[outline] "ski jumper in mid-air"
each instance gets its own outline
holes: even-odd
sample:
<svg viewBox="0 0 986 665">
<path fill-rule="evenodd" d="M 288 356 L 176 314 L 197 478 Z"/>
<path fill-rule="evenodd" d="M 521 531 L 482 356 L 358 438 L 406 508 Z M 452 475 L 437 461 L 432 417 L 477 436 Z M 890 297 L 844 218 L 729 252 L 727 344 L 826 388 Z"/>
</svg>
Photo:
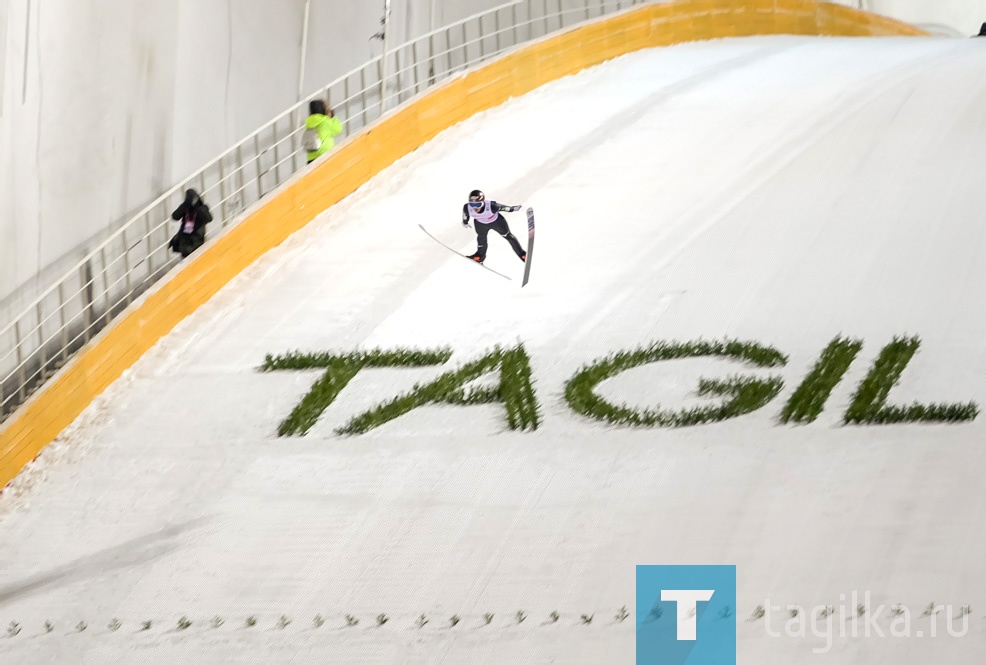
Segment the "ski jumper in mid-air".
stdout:
<svg viewBox="0 0 986 665">
<path fill-rule="evenodd" d="M 501 212 L 515 212 L 521 209 L 522 205 L 510 206 L 503 205 L 493 201 L 487 201 L 484 193 L 479 190 L 473 190 L 469 196 L 469 202 L 463 206 L 462 223 L 464 227 L 468 227 L 471 219 L 474 224 L 474 228 L 477 235 L 477 251 L 467 257 L 481 263 L 485 261 L 488 246 L 487 241 L 487 235 L 491 229 L 497 232 L 509 242 L 513 250 L 522 261 L 526 261 L 526 252 L 516 238 L 511 232 L 506 221 Z"/>
</svg>

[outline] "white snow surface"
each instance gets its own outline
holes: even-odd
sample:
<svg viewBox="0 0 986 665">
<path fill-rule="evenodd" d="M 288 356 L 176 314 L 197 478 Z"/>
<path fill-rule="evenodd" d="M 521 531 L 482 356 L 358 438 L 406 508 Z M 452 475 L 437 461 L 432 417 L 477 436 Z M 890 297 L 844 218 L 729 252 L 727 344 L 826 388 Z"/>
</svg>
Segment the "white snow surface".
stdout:
<svg viewBox="0 0 986 665">
<path fill-rule="evenodd" d="M 402 160 L 253 265 L 149 352 L 2 494 L 0 509 L 0 627 L 16 621 L 22 631 L 0 637 L 1 663 L 633 663 L 635 564 L 736 564 L 739 662 L 751 665 L 810 663 L 982 663 L 986 657 L 985 423 L 843 427 L 840 416 L 881 348 L 897 334 L 919 335 L 923 343 L 890 402 L 986 402 L 986 222 L 982 208 L 986 168 L 986 45 L 976 40 L 773 38 L 695 43 L 632 54 L 549 85 L 461 123 Z M 709 359 L 650 364 L 605 381 L 597 392 L 614 402 L 671 407 L 694 403 L 697 376 L 778 375 L 786 382 L 780 396 L 758 412 L 716 424 L 678 429 L 633 429 L 606 425 L 575 414 L 564 401 L 564 384 L 582 364 L 647 342 L 728 338 L 771 344 L 790 356 L 786 367 L 767 371 Z M 511 432 L 501 406 L 426 406 L 361 437 L 334 434 L 350 417 L 492 349 L 523 341 L 529 354 L 544 421 L 536 433 Z M 278 438 L 275 431 L 321 373 L 257 371 L 267 353 L 447 346 L 455 351 L 447 367 L 362 371 L 305 437 Z M 474 249 L 474 233 L 460 228 L 460 207 L 473 187 L 501 202 L 535 207 L 538 225 L 531 284 L 520 289 L 521 264 L 503 240 L 491 233 L 488 265 L 515 277 L 509 283 L 450 254 L 417 229 L 418 222 L 466 254 Z M 863 339 L 864 348 L 816 423 L 780 426 L 777 414 L 827 343 L 839 333 Z M 772 637 L 753 611 L 773 604 L 773 631 L 789 620 L 788 605 L 849 607 L 828 650 L 818 635 Z M 924 638 L 854 637 L 853 591 L 876 605 L 904 604 Z M 972 608 L 965 637 L 949 636 L 942 610 L 932 639 L 928 604 Z M 526 239 L 524 214 L 506 215 L 515 234 Z M 888 609 L 874 621 L 888 632 Z"/>
</svg>

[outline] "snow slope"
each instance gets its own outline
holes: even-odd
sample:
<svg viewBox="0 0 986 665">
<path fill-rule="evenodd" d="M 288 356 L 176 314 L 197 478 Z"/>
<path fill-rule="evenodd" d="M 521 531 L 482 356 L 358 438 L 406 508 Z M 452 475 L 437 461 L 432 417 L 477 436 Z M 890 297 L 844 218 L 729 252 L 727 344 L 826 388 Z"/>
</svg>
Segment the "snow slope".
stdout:
<svg viewBox="0 0 986 665">
<path fill-rule="evenodd" d="M 893 403 L 985 401 L 986 239 L 980 201 L 986 174 L 986 50 L 975 40 L 855 40 L 776 37 L 691 44 L 633 54 L 552 84 L 450 129 L 271 252 L 161 342 L 104 395 L 0 499 L 0 623 L 19 623 L 22 632 L 0 640 L 0 662 L 632 663 L 635 619 L 614 620 L 621 605 L 633 609 L 635 564 L 737 564 L 740 663 L 981 663 L 984 658 L 984 424 L 844 427 L 839 422 L 853 389 L 894 334 L 919 334 L 923 347 L 891 395 Z M 581 365 L 612 352 L 654 341 L 727 337 L 774 345 L 789 356 L 781 396 L 759 412 L 719 424 L 673 430 L 611 427 L 576 415 L 563 401 L 563 385 Z M 361 437 L 333 434 L 350 417 L 444 370 L 364 370 L 305 437 L 277 438 L 277 425 L 307 392 L 318 372 L 257 372 L 266 353 L 451 345 L 453 367 L 520 340 L 528 349 L 544 418 L 537 433 L 511 433 L 499 406 L 424 407 Z M 531 283 L 523 290 L 451 255 L 420 232 L 418 222 L 466 253 L 475 245 L 458 220 L 464 195 L 477 186 L 499 201 L 536 207 L 539 245 Z M 853 591 L 877 604 L 904 603 L 924 638 L 769 637 L 764 620 L 747 620 L 758 605 L 855 607 Z M 600 395 L 640 406 L 693 404 L 697 377 L 749 372 L 729 363 L 694 360 L 638 367 L 600 385 Z M 809 426 L 779 426 L 776 415 L 826 343 L 841 332 L 866 343 L 820 419 Z M 936 613 L 938 638 L 921 610 L 930 603 L 973 608 L 966 637 L 951 637 Z M 520 277 L 521 264 L 495 235 L 487 263 Z M 780 608 L 772 614 L 775 630 L 790 616 Z M 514 214 L 511 228 L 523 236 L 523 215 Z M 844 633 L 860 621 L 840 617 Z"/>
</svg>

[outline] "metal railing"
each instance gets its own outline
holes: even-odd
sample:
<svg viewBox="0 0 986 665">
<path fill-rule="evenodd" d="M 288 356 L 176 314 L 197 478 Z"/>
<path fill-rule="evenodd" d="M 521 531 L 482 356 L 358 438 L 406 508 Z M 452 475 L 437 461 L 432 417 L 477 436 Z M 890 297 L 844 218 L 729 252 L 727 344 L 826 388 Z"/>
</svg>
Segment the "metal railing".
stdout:
<svg viewBox="0 0 986 665">
<path fill-rule="evenodd" d="M 331 82 L 324 89 L 288 109 L 157 198 L 110 235 L 0 330 L 0 423 L 4 420 L 94 336 L 180 261 L 170 253 L 169 240 L 176 227 L 169 216 L 190 186 L 198 190 L 213 212 L 212 230 L 234 224 L 246 208 L 265 197 L 306 165 L 306 155 L 299 145 L 309 99 L 324 98 L 344 122 L 342 140 L 366 127 L 390 109 L 458 73 L 523 44 L 576 24 L 654 0 L 516 0 L 437 29 L 396 47 Z"/>
</svg>

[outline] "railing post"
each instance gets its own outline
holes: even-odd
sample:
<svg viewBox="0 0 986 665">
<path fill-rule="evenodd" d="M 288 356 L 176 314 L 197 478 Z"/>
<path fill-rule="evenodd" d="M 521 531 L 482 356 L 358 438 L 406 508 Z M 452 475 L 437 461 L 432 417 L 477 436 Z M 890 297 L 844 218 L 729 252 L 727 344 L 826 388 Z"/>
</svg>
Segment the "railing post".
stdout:
<svg viewBox="0 0 986 665">
<path fill-rule="evenodd" d="M 468 39 L 467 35 L 466 24 L 463 22 L 461 25 L 463 56 L 463 63 L 466 68 L 470 65 L 470 62 L 468 52 Z M 480 29 L 480 34 L 482 34 L 481 27 Z"/>
<path fill-rule="evenodd" d="M 167 201 L 162 201 L 159 206 L 161 218 L 164 222 L 162 229 L 164 236 L 163 243 L 154 245 L 155 252 L 163 250 L 163 257 L 162 265 L 166 268 L 170 260 L 170 239 L 173 234 L 170 227 L 171 215 Z M 177 226 L 174 233 L 177 233 Z"/>
<path fill-rule="evenodd" d="M 519 45 L 520 41 L 518 34 L 518 29 L 519 27 L 517 17 L 517 4 L 513 4 L 511 8 L 512 14 L 512 20 L 514 37 L 514 41 L 513 46 Z"/>
<path fill-rule="evenodd" d="M 18 378 L 18 398 L 21 403 L 26 399 L 26 381 L 24 356 L 20 331 L 20 317 L 15 322 L 14 326 L 16 355 L 15 356 L 18 366 L 17 370 Z"/>
<path fill-rule="evenodd" d="M 254 160 L 256 173 L 257 195 L 257 201 L 263 198 L 263 190 L 261 181 L 262 175 L 261 171 L 260 158 L 261 155 L 259 141 L 259 134 L 254 135 L 254 143 L 255 153 Z M 241 178 L 242 176 L 242 171 L 245 170 L 242 163 L 242 153 L 238 148 L 238 158 L 240 162 L 241 172 Z"/>
<path fill-rule="evenodd" d="M 60 282 L 58 288 L 60 323 L 62 335 L 61 350 L 61 361 L 63 365 L 67 361 L 68 357 L 68 328 L 65 316 L 65 312 L 66 304 L 64 296 L 64 282 Z"/>
<path fill-rule="evenodd" d="M 394 69 L 391 76 L 394 80 L 393 86 L 395 90 L 396 105 L 399 105 L 403 100 L 402 94 L 403 90 L 403 86 L 401 78 L 402 69 L 401 60 L 401 49 L 399 48 L 393 50 Z"/>
<path fill-rule="evenodd" d="M 386 84 L 388 63 L 387 62 L 389 42 L 389 30 L 390 0 L 384 0 L 384 14 L 382 20 L 382 33 L 383 49 L 381 59 L 380 80 L 380 117 L 382 117 L 386 109 Z"/>
<path fill-rule="evenodd" d="M 153 246 L 151 225 L 149 212 L 144 214 L 145 225 L 146 257 L 148 274 L 147 276 L 149 280 L 153 279 L 154 270 L 153 265 L 153 260 L 155 252 L 155 248 Z"/>
<path fill-rule="evenodd" d="M 109 266 L 106 260 L 105 247 L 100 250 L 100 257 L 102 264 L 102 274 L 104 293 L 104 315 L 101 317 L 104 321 L 103 326 L 107 325 L 111 317 L 111 304 L 110 287 Z"/>
<path fill-rule="evenodd" d="M 343 85 L 344 90 L 343 91 L 345 99 L 345 116 L 348 120 L 350 116 L 350 106 L 351 102 L 349 80 L 349 76 L 347 75 L 344 80 Z M 344 126 L 344 135 L 348 136 L 350 132 L 349 125 L 349 121 Z"/>
<path fill-rule="evenodd" d="M 481 62 L 485 61 L 486 57 L 485 44 L 485 35 L 483 22 L 481 17 L 478 22 L 479 40 L 480 60 Z"/>
<path fill-rule="evenodd" d="M 378 106 L 379 112 L 378 118 L 382 115 L 383 111 L 382 100 L 384 92 L 382 82 L 384 77 L 383 66 L 383 58 L 377 61 L 377 74 L 380 81 L 380 88 L 381 100 Z"/>
<path fill-rule="evenodd" d="M 220 225 L 225 227 L 226 220 L 229 216 L 228 211 L 228 204 L 225 192 L 225 184 L 226 180 L 224 163 L 224 159 L 220 158 L 219 163 L 219 173 L 220 177 L 219 184 L 219 192 L 221 208 L 221 216 Z"/>
<path fill-rule="evenodd" d="M 91 328 L 93 321 L 93 295 L 92 270 L 90 261 L 86 260 L 81 269 L 83 272 L 82 276 L 83 286 L 82 292 L 83 296 L 83 323 L 84 327 L 83 334 L 83 342 L 86 343 L 90 340 L 91 334 Z"/>
<path fill-rule="evenodd" d="M 446 75 L 450 76 L 453 70 L 451 55 L 452 52 L 450 30 L 447 27 L 445 31 L 446 47 L 446 56 L 447 66 Z"/>
<path fill-rule="evenodd" d="M 494 13 L 494 23 L 495 35 L 496 53 L 498 54 L 502 51 L 501 38 L 501 31 L 500 14 L 498 9 Z"/>
<path fill-rule="evenodd" d="M 276 121 L 272 125 L 273 139 L 273 144 L 272 148 L 274 160 L 273 168 L 274 176 L 274 188 L 276 189 L 281 183 L 279 172 L 280 161 L 279 158 L 279 135 Z"/>
<path fill-rule="evenodd" d="M 40 365 L 39 372 L 43 381 L 45 378 L 45 372 L 47 363 L 46 358 L 45 344 L 43 326 L 43 314 L 42 301 L 39 300 L 36 306 L 38 353 L 39 351 Z"/>
<path fill-rule="evenodd" d="M 418 94 L 419 90 L 419 70 L 420 64 L 417 52 L 417 41 L 413 41 L 411 47 L 411 55 L 413 67 L 414 95 Z"/>
<path fill-rule="evenodd" d="M 367 88 L 365 78 L 366 67 L 360 68 L 361 90 L 361 108 L 362 106 L 361 117 L 362 123 L 361 128 L 365 128 L 368 124 L 367 115 L 367 101 L 366 92 Z"/>
<path fill-rule="evenodd" d="M 121 237 L 123 252 L 123 258 L 125 275 L 126 293 L 126 300 L 127 306 L 131 305 L 133 292 L 131 269 L 129 254 L 129 249 L 126 238 L 126 234 L 125 230 Z"/>
<path fill-rule="evenodd" d="M 389 87 L 394 91 L 390 95 L 391 99 L 391 107 L 397 106 L 401 104 L 404 98 L 404 87 L 402 79 L 403 70 L 402 59 L 402 49 L 398 47 L 391 51 L 392 61 L 389 68 L 391 73 L 388 75 L 391 82 Z"/>
<path fill-rule="evenodd" d="M 434 85 L 436 78 L 436 76 L 434 46 L 434 33 L 429 36 L 429 85 Z"/>
</svg>

